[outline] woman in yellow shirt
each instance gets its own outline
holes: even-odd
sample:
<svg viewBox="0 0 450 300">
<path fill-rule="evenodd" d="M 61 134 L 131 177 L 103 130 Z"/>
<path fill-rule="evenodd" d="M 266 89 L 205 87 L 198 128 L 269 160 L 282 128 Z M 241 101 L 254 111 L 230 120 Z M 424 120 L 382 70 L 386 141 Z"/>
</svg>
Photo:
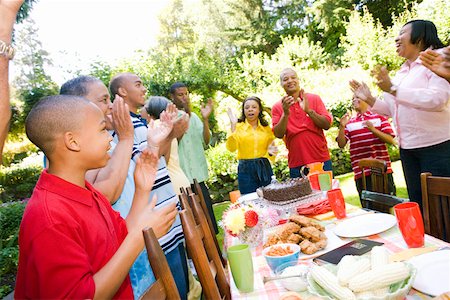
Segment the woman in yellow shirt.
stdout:
<svg viewBox="0 0 450 300">
<path fill-rule="evenodd" d="M 238 120 L 229 108 L 228 110 L 231 126 L 231 133 L 228 138 L 226 144 L 227 149 L 232 152 L 237 150 L 237 159 L 239 160 L 238 169 L 238 181 L 241 194 L 246 194 L 255 192 L 257 188 L 270 184 L 273 173 L 268 157 L 274 157 L 277 151 L 276 147 L 272 144 L 275 137 L 271 129 L 263 115 L 263 110 L 261 101 L 257 96 L 252 96 L 245 99 L 242 106 L 242 115 Z"/>
</svg>

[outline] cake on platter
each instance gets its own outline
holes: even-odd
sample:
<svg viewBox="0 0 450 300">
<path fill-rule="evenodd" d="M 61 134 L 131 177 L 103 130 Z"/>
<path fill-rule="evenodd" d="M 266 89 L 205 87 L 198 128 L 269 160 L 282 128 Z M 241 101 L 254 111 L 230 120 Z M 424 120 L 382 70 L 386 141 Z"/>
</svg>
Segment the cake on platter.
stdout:
<svg viewBox="0 0 450 300">
<path fill-rule="evenodd" d="M 292 178 L 294 179 L 289 179 L 283 182 L 272 183 L 264 187 L 258 189 L 257 192 L 260 197 L 268 201 L 277 202 L 286 202 L 292 200 L 301 198 L 308 195 L 312 194 L 312 191 L 309 179 L 307 178 Z"/>
</svg>

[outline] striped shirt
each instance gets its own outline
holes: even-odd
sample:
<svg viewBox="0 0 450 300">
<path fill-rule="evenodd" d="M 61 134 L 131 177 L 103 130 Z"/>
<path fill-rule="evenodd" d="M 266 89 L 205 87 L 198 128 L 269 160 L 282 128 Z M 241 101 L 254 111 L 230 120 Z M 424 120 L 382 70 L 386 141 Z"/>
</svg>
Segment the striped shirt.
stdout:
<svg viewBox="0 0 450 300">
<path fill-rule="evenodd" d="M 377 129 L 384 133 L 395 136 L 391 126 L 387 118 L 371 112 L 367 111 L 363 114 L 359 113 L 351 118 L 345 128 L 345 136 L 350 143 L 350 155 L 352 167 L 355 176 L 355 180 L 362 177 L 362 172 L 357 163 L 362 159 L 371 158 L 386 160 L 387 164 L 387 173 L 392 173 L 390 157 L 387 150 L 386 144 L 371 132 L 364 124 L 365 121 L 370 121 L 374 126 Z M 370 176 L 370 169 L 365 169 L 365 176 Z"/>
<path fill-rule="evenodd" d="M 133 153 L 124 187 L 121 195 L 117 201 L 113 206 L 113 209 L 119 212 L 124 219 L 127 216 L 131 207 L 135 191 L 134 173 L 136 156 L 142 148 L 146 146 L 147 134 L 147 127 L 145 121 L 135 114 L 130 112 L 134 128 L 134 138 Z M 177 200 L 177 208 L 181 210 L 180 204 L 171 182 L 164 157 L 160 157 L 157 173 L 153 188 L 150 194 L 149 201 L 152 199 L 153 195 L 157 194 L 157 201 L 156 208 L 161 207 Z M 146 249 L 144 248 L 134 263 L 129 273 L 133 288 L 135 299 L 139 298 L 155 280 L 151 267 L 148 261 Z M 178 245 L 184 241 L 184 237 L 179 216 L 177 215 L 176 219 L 167 234 L 160 238 L 159 242 L 164 252 L 168 253 L 175 249 Z M 118 141 L 117 135 L 113 131 L 112 135 L 115 142 Z"/>
</svg>

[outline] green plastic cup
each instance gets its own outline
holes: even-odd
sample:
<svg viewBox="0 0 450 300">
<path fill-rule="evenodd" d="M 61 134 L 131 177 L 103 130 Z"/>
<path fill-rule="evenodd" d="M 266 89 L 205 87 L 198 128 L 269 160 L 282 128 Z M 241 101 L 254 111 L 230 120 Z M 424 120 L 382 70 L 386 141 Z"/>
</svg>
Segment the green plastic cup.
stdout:
<svg viewBox="0 0 450 300">
<path fill-rule="evenodd" d="M 245 244 L 240 244 L 229 247 L 227 252 L 228 260 L 234 282 L 239 291 L 247 293 L 248 292 L 252 292 L 254 288 L 254 276 L 253 269 L 252 256 L 250 250 L 249 245 Z"/>
<path fill-rule="evenodd" d="M 321 191 L 327 191 L 331 189 L 331 184 L 330 177 L 328 173 L 323 173 L 318 175 L 318 179 Z"/>
</svg>

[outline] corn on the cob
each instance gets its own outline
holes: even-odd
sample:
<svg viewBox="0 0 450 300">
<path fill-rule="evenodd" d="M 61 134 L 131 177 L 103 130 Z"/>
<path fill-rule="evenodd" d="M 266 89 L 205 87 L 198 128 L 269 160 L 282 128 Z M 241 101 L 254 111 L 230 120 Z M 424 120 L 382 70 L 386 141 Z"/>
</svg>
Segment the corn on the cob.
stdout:
<svg viewBox="0 0 450 300">
<path fill-rule="evenodd" d="M 342 270 L 338 275 L 338 282 L 343 286 L 347 286 L 349 282 L 349 280 L 357 275 L 370 270 L 371 266 L 370 264 L 370 260 L 366 258 L 362 258 L 350 264 L 349 265 L 345 264 L 346 268 L 346 270 Z"/>
<path fill-rule="evenodd" d="M 349 287 L 352 291 L 357 292 L 365 291 L 374 290 L 385 287 L 405 279 L 410 275 L 410 270 L 405 264 L 400 262 L 388 264 L 374 270 L 368 271 L 356 276 L 349 281 Z"/>
<path fill-rule="evenodd" d="M 325 268 L 321 266 L 313 266 L 311 269 L 311 275 L 316 282 L 324 289 L 338 299 L 347 300 L 351 300 L 356 299 L 355 296 L 351 290 L 345 287 L 341 286 L 338 282 L 337 277 Z"/>
<path fill-rule="evenodd" d="M 347 272 L 347 268 L 351 265 L 356 262 L 356 256 L 350 255 L 345 255 L 338 264 L 338 269 L 337 274 L 338 280 Z"/>
<path fill-rule="evenodd" d="M 381 266 L 383 266 L 389 263 L 389 259 L 387 251 L 385 247 L 381 246 L 376 246 L 372 248 L 371 253 L 371 269 L 374 270 Z"/>
</svg>

